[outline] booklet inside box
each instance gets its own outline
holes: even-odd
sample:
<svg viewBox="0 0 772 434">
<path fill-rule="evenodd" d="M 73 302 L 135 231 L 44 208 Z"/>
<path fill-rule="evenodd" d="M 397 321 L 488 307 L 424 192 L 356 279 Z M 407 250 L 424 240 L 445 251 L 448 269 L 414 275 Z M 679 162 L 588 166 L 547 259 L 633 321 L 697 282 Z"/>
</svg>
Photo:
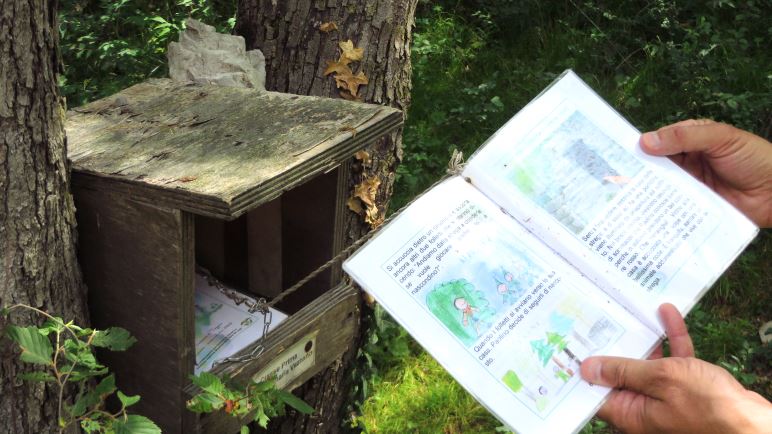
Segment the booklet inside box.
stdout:
<svg viewBox="0 0 772 434">
<path fill-rule="evenodd" d="M 264 314 L 258 312 L 250 313 L 245 303 L 238 303 L 224 294 L 218 287 L 223 286 L 253 300 L 264 298 L 269 301 L 327 261 L 336 250 L 335 239 L 336 199 L 339 168 L 303 184 L 231 221 L 227 221 L 201 216 L 195 216 L 195 242 L 196 264 L 206 270 L 207 276 L 197 272 L 196 279 L 195 312 L 196 374 L 210 370 L 217 361 L 232 356 L 261 337 L 263 333 Z M 269 332 L 290 315 L 295 313 L 337 284 L 340 279 L 340 272 L 326 271 L 307 283 L 302 289 L 288 296 L 272 311 Z"/>
</svg>

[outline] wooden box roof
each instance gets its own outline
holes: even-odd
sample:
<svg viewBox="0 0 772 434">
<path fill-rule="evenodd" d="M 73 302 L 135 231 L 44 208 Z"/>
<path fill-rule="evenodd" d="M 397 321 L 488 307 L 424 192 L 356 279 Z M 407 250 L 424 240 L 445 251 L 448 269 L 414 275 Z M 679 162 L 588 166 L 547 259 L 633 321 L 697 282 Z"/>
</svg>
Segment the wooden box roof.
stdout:
<svg viewBox="0 0 772 434">
<path fill-rule="evenodd" d="M 249 89 L 177 83 L 167 79 L 155 79 L 133 86 L 117 94 L 69 111 L 66 124 L 68 152 L 78 182 L 122 192 L 145 201 L 206 215 L 228 219 L 234 218 L 318 174 L 330 170 L 374 140 L 402 124 L 402 114 L 398 109 L 337 99 L 302 96 Z"/>
</svg>

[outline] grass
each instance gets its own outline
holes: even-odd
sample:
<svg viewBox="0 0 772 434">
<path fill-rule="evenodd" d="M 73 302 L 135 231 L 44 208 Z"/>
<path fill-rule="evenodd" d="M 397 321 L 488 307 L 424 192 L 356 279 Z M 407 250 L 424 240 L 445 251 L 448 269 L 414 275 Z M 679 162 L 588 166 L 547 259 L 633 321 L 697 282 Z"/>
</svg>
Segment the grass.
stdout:
<svg viewBox="0 0 772 434">
<path fill-rule="evenodd" d="M 420 352 L 404 359 L 391 369 L 386 376 L 374 383 L 377 393 L 367 400 L 362 408 L 362 414 L 356 421 L 360 427 L 371 433 L 489 433 L 494 431 L 501 425 L 483 408 L 433 359 L 426 353 Z"/>
</svg>

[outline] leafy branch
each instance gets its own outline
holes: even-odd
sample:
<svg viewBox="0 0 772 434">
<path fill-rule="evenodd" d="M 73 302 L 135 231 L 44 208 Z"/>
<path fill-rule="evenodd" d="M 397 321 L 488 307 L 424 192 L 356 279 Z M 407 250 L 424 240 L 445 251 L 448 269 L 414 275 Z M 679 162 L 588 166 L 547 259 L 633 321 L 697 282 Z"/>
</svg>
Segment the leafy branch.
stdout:
<svg viewBox="0 0 772 434">
<path fill-rule="evenodd" d="M 201 389 L 200 393 L 187 402 L 187 408 L 191 411 L 198 413 L 209 413 L 221 410 L 232 416 L 242 419 L 249 416 L 263 428 L 266 428 L 270 418 L 283 415 L 287 405 L 304 414 L 311 414 L 315 410 L 299 398 L 288 392 L 277 388 L 273 381 L 256 382 L 252 381 L 245 385 L 240 385 L 229 379 L 223 380 L 211 373 L 205 372 L 198 375 L 191 376 L 191 382 Z M 249 429 L 245 424 L 241 429 L 241 434 L 249 434 Z"/>
<path fill-rule="evenodd" d="M 147 434 L 160 434 L 161 430 L 149 419 L 141 415 L 129 414 L 127 409 L 139 401 L 140 396 L 127 396 L 116 388 L 114 375 L 109 373 L 107 368 L 98 362 L 94 354 L 94 348 L 104 348 L 114 351 L 125 351 L 137 341 L 124 328 L 114 327 L 103 330 L 83 328 L 28 305 L 17 304 L 0 311 L 0 316 L 6 317 L 13 311 L 19 309 L 29 310 L 46 318 L 42 326 L 26 326 L 8 325 L 4 333 L 18 345 L 21 351 L 20 360 L 41 369 L 20 374 L 22 380 L 43 383 L 54 383 L 58 389 L 58 410 L 57 417 L 60 434 L 76 423 L 87 433 L 124 434 L 138 433 Z M 115 394 L 121 405 L 119 410 L 113 413 L 105 409 L 105 401 Z M 64 393 L 67 387 L 76 387 L 75 404 L 67 405 Z"/>
</svg>

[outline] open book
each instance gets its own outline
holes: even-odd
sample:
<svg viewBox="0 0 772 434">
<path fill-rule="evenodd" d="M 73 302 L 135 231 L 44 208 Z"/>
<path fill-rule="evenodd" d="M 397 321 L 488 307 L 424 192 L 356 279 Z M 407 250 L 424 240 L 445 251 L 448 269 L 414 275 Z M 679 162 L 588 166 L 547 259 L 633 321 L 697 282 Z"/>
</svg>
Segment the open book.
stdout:
<svg viewBox="0 0 772 434">
<path fill-rule="evenodd" d="M 423 194 L 344 264 L 344 270 L 368 291 L 462 385 L 509 428 L 521 432 L 577 432 L 598 409 L 610 390 L 580 380 L 580 362 L 592 354 L 644 358 L 659 344 L 664 332 L 655 312 L 662 302 L 672 302 L 685 315 L 759 231 L 751 221 L 668 159 L 644 155 L 638 145 L 640 134 L 571 71 L 566 72 L 497 132 L 470 160 L 461 174 L 444 181 Z"/>
</svg>

